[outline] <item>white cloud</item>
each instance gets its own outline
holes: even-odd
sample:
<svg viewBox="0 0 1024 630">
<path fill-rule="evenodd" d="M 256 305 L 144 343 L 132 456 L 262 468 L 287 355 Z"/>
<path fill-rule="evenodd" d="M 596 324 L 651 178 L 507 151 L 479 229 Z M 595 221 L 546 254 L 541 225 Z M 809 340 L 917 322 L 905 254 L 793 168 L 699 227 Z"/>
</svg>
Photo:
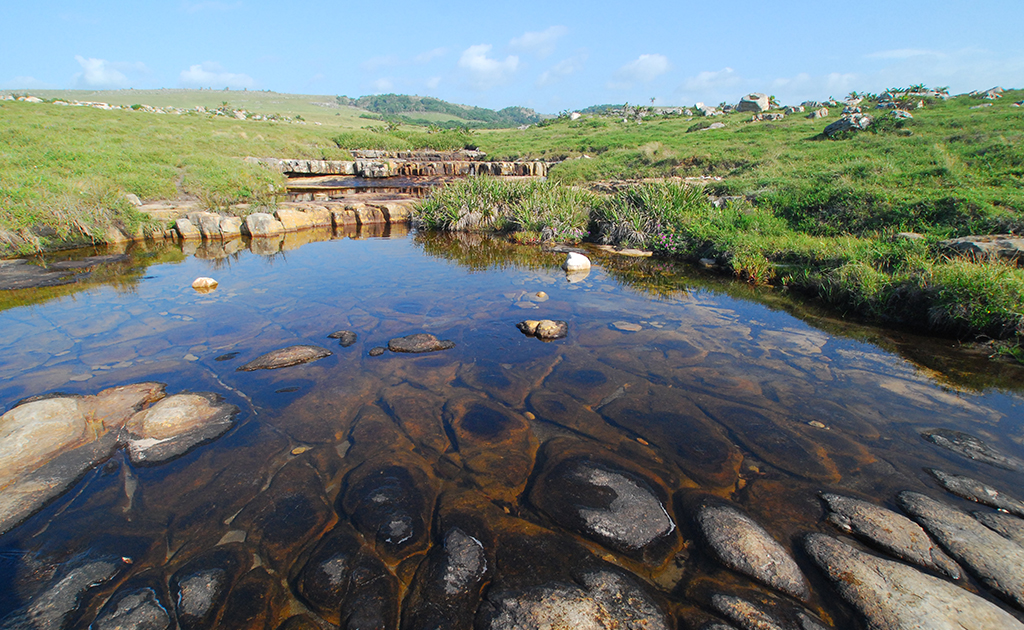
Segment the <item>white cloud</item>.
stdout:
<svg viewBox="0 0 1024 630">
<path fill-rule="evenodd" d="M 388 78 L 379 78 L 372 82 L 372 85 L 375 92 L 380 93 L 391 92 L 394 87 L 392 80 Z"/>
<path fill-rule="evenodd" d="M 136 74 L 143 74 L 149 72 L 144 63 L 110 62 L 106 60 L 93 58 L 85 58 L 76 54 L 75 59 L 84 71 L 75 74 L 74 79 L 77 86 L 83 88 L 118 88 L 127 87 L 131 82 L 129 78 L 125 73 Z"/>
<path fill-rule="evenodd" d="M 431 90 L 435 90 L 440 85 L 441 81 L 441 77 L 436 76 L 430 78 L 426 80 L 425 85 L 427 89 Z"/>
<path fill-rule="evenodd" d="M 509 42 L 512 49 L 527 52 L 538 56 L 542 58 L 551 54 L 554 50 L 558 40 L 568 32 L 567 28 L 558 24 L 557 26 L 552 26 L 543 31 L 535 32 L 526 32 L 522 36 L 514 38 Z"/>
<path fill-rule="evenodd" d="M 555 84 L 580 71 L 587 58 L 587 53 L 580 53 L 571 57 L 565 59 L 559 62 L 541 74 L 536 83 L 537 88 Z"/>
<path fill-rule="evenodd" d="M 444 47 L 438 47 L 415 56 L 414 61 L 419 64 L 425 64 L 437 58 L 443 57 L 448 53 L 448 49 Z"/>
<path fill-rule="evenodd" d="M 491 49 L 492 45 L 474 45 L 466 49 L 462 54 L 457 65 L 468 73 L 470 86 L 476 90 L 483 91 L 507 82 L 519 67 L 519 60 L 517 56 L 511 55 L 500 61 L 486 56 Z"/>
<path fill-rule="evenodd" d="M 212 62 L 205 62 L 190 66 L 188 70 L 183 70 L 179 76 L 179 83 L 186 87 L 203 87 L 220 88 L 224 87 L 235 88 L 250 88 L 254 86 L 255 82 L 250 76 L 245 74 L 225 72 L 219 63 Z"/>
<path fill-rule="evenodd" d="M 731 67 L 726 67 L 718 71 L 704 71 L 699 73 L 695 76 L 689 77 L 683 82 L 682 89 L 687 92 L 701 92 L 718 91 L 735 88 L 743 81 Z"/>
<path fill-rule="evenodd" d="M 635 82 L 648 83 L 672 69 L 668 57 L 658 54 L 642 54 L 635 60 L 626 64 L 617 70 L 614 75 L 614 81 L 608 82 L 608 87 L 614 89 L 629 89 Z"/>
<path fill-rule="evenodd" d="M 7 82 L 0 84 L 0 88 L 8 90 L 41 89 L 54 89 L 55 86 L 30 76 L 18 76 Z"/>
</svg>

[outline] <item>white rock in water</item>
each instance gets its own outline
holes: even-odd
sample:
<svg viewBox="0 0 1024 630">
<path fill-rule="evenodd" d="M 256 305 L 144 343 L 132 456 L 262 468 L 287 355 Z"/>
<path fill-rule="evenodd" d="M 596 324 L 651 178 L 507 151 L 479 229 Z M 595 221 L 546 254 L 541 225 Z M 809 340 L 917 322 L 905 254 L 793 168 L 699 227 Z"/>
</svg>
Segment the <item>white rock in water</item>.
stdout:
<svg viewBox="0 0 1024 630">
<path fill-rule="evenodd" d="M 568 255 L 566 260 L 562 267 L 565 271 L 570 272 L 576 271 L 589 270 L 591 266 L 590 260 L 586 256 L 571 251 Z"/>
<path fill-rule="evenodd" d="M 208 277 L 199 277 L 194 280 L 191 286 L 194 289 L 202 291 L 214 290 L 218 285 L 217 281 Z"/>
</svg>

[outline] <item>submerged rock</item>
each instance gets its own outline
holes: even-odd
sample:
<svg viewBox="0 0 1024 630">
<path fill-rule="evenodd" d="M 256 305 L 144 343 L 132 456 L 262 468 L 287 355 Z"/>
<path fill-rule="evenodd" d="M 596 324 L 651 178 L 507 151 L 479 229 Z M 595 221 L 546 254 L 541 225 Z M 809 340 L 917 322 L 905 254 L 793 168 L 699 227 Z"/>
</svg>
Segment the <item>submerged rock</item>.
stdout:
<svg viewBox="0 0 1024 630">
<path fill-rule="evenodd" d="M 393 352 L 414 353 L 424 353 L 445 350 L 455 347 L 455 343 L 448 340 L 438 340 L 434 335 L 423 333 L 419 333 L 392 339 L 388 342 L 388 349 Z"/>
<path fill-rule="evenodd" d="M 999 509 L 1024 518 L 1024 502 L 1000 492 L 994 488 L 974 479 L 968 477 L 946 473 L 937 469 L 928 469 L 930 473 L 935 477 L 946 490 L 960 497 Z"/>
<path fill-rule="evenodd" d="M 921 434 L 925 439 L 943 448 L 970 459 L 1008 470 L 1024 472 L 1024 461 L 1012 456 L 1005 455 L 973 435 L 948 429 L 936 429 Z"/>
<path fill-rule="evenodd" d="M 618 571 L 607 569 L 599 569 L 579 573 L 576 583 L 552 582 L 520 590 L 492 589 L 478 612 L 476 627 L 482 630 L 509 630 L 570 628 L 574 630 L 610 630 L 622 628 L 653 630 L 667 630 L 671 627 L 667 618 L 655 601 L 642 590 L 633 579 Z"/>
<path fill-rule="evenodd" d="M 787 609 L 775 602 L 768 600 L 763 602 L 764 606 L 738 596 L 716 593 L 710 597 L 711 608 L 744 630 L 826 630 L 825 626 L 814 619 L 802 610 Z"/>
<path fill-rule="evenodd" d="M 973 515 L 977 520 L 992 530 L 1024 547 L 1024 520 L 1011 515 L 998 513 L 987 513 L 975 512 Z"/>
<path fill-rule="evenodd" d="M 879 630 L 989 630 L 997 627 L 1003 630 L 1024 630 L 1024 625 L 995 605 L 949 582 L 923 573 L 904 564 L 869 555 L 827 535 L 814 533 L 806 538 L 805 547 L 811 558 L 831 580 L 838 593 L 864 617 L 869 627 Z"/>
<path fill-rule="evenodd" d="M 340 345 L 343 347 L 348 347 L 354 344 L 357 340 L 357 336 L 355 332 L 348 330 L 341 330 L 330 334 L 327 338 L 338 339 Z"/>
<path fill-rule="evenodd" d="M 118 589 L 104 605 L 89 630 L 167 630 L 172 627 L 171 607 L 168 600 L 164 583 L 160 576 L 152 573 L 143 576 L 132 578 Z"/>
<path fill-rule="evenodd" d="M 809 586 L 799 568 L 784 548 L 757 523 L 738 509 L 732 506 L 703 504 L 698 510 L 695 521 L 704 539 L 717 559 L 729 568 L 749 576 L 780 591 L 806 601 L 810 598 Z"/>
<path fill-rule="evenodd" d="M 454 526 L 445 535 L 443 544 L 433 547 L 417 571 L 403 608 L 402 629 L 448 628 L 452 630 L 472 628 L 473 618 L 481 599 L 481 589 L 490 569 L 482 542 Z"/>
<path fill-rule="evenodd" d="M 568 330 L 568 323 L 558 320 L 526 320 L 517 324 L 517 328 L 525 335 L 530 336 L 534 336 L 541 340 L 548 341 L 566 337 Z"/>
<path fill-rule="evenodd" d="M 251 558 L 239 543 L 231 543 L 217 547 L 192 559 L 176 571 L 170 578 L 170 593 L 175 605 L 179 627 L 183 630 L 198 630 L 215 627 L 232 586 L 251 564 Z"/>
<path fill-rule="evenodd" d="M 269 352 L 239 367 L 236 371 L 251 371 L 263 369 L 277 369 L 315 361 L 333 354 L 329 351 L 318 346 L 304 345 L 297 345 Z"/>
<path fill-rule="evenodd" d="M 646 480 L 634 473 L 586 458 L 573 458 L 562 462 L 539 478 L 532 494 L 532 501 L 556 522 L 608 547 L 641 559 L 655 559 L 663 555 L 672 544 L 664 544 L 673 538 L 676 527 L 662 501 Z"/>
<path fill-rule="evenodd" d="M 271 576 L 264 567 L 256 567 L 241 577 L 232 589 L 219 624 L 217 630 L 265 630 L 276 615 L 274 613 L 281 599 L 281 589 L 279 579 Z"/>
<path fill-rule="evenodd" d="M 218 437 L 229 429 L 238 410 L 236 406 L 221 402 L 217 394 L 207 393 L 179 394 L 166 398 L 133 416 L 126 424 L 128 453 L 133 463 L 157 463 L 179 456 L 198 444 Z"/>
<path fill-rule="evenodd" d="M 946 574 L 958 580 L 961 576 L 960 567 L 935 545 L 920 525 L 900 514 L 868 502 L 831 493 L 822 493 L 821 497 L 830 510 L 827 516 L 828 521 L 840 529 L 865 540 L 896 557 Z"/>
<path fill-rule="evenodd" d="M 962 565 L 974 574 L 988 587 L 1024 609 L 1024 571 L 1020 571 L 1024 563 L 1024 548 L 998 534 L 967 514 L 916 492 L 904 491 L 898 497 L 900 505 L 916 520 Z"/>
</svg>

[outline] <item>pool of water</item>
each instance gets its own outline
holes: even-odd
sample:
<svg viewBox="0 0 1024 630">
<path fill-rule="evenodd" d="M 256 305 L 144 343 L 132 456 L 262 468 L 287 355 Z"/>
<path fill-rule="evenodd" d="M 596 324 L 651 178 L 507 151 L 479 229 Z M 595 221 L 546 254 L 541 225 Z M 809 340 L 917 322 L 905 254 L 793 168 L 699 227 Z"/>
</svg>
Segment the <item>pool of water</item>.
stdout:
<svg viewBox="0 0 1024 630">
<path fill-rule="evenodd" d="M 570 283 L 559 267 L 565 255 L 471 236 L 410 234 L 326 240 L 263 255 L 241 247 L 202 258 L 169 246 L 138 247 L 118 273 L 64 287 L 20 291 L 0 313 L 0 404 L 6 412 L 23 398 L 45 394 L 91 395 L 109 387 L 154 380 L 169 392 L 213 392 L 240 409 L 232 430 L 172 461 L 152 466 L 133 465 L 122 451 L 87 472 L 74 486 L 0 538 L 0 617 L 22 614 L 88 554 L 111 553 L 125 561 L 117 573 L 78 589 L 63 626 L 87 627 L 117 590 L 148 580 L 171 602 L 184 569 L 224 552 L 213 570 L 231 573 L 234 586 L 213 597 L 209 615 L 183 625 L 274 627 L 299 614 L 304 624 L 345 623 L 347 604 L 319 600 L 304 572 L 332 535 L 344 532 L 392 586 L 368 598 L 394 621 L 422 608 L 432 559 L 455 522 L 480 545 L 489 561 L 473 597 L 458 605 L 455 627 L 470 627 L 493 584 L 549 583 L 580 555 L 627 571 L 668 615 L 685 626 L 711 619 L 708 592 L 780 594 L 720 565 L 698 540 L 688 510 L 695 497 L 710 496 L 741 508 L 792 552 L 812 585 L 806 609 L 834 627 L 855 627 L 854 617 L 800 552 L 798 541 L 807 532 L 839 533 L 824 520 L 819 491 L 836 491 L 894 508 L 897 492 L 910 489 L 955 502 L 924 469 L 936 467 L 1012 491 L 1020 486 L 1019 473 L 968 460 L 923 439 L 922 432 L 943 428 L 966 432 L 1013 456 L 1024 457 L 1024 419 L 1017 367 L 1002 365 L 1000 387 L 960 387 L 950 359 L 914 362 L 894 351 L 900 343 L 918 348 L 951 344 L 852 327 L 821 314 L 796 317 L 802 306 L 774 297 L 744 300 L 744 292 L 669 263 L 600 257 L 587 277 Z M 550 504 L 559 465 L 582 458 L 625 471 L 660 499 L 678 531 L 653 555 L 638 555 L 566 523 Z M 298 344 L 322 346 L 333 353 L 322 360 L 281 369 L 245 372 L 236 368 L 266 352 Z M 455 347 L 429 354 L 369 353 L 392 338 L 427 332 Z M 525 319 L 565 320 L 569 335 L 548 343 L 522 334 L 515 325 Z M 373 517 L 382 501 L 407 518 L 408 531 Z M 512 535 L 555 542 L 504 556 Z M 189 286 L 198 275 L 216 278 L 218 289 L 202 295 Z M 356 342 L 344 348 L 327 335 L 340 329 L 356 332 Z"/>
</svg>

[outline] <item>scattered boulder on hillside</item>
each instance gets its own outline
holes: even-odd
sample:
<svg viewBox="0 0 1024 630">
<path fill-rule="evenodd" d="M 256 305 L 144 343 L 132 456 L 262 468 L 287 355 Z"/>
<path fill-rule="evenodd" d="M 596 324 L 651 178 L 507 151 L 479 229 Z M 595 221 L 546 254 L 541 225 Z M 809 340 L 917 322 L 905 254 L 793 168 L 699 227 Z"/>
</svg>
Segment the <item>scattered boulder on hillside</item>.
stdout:
<svg viewBox="0 0 1024 630">
<path fill-rule="evenodd" d="M 767 111 L 770 107 L 770 100 L 768 95 L 761 93 L 750 93 L 740 99 L 739 103 L 736 108 L 739 112 L 750 112 L 757 113 Z"/>
<path fill-rule="evenodd" d="M 751 122 L 766 121 L 777 121 L 782 120 L 786 117 L 784 113 L 760 113 L 752 116 Z"/>
<path fill-rule="evenodd" d="M 701 102 L 695 103 L 695 108 L 700 115 L 705 117 L 718 116 L 724 114 L 716 108 L 712 106 L 708 106 Z"/>
<path fill-rule="evenodd" d="M 975 258 L 988 259 L 998 259 L 1018 261 L 1024 256 L 1024 237 L 1012 234 L 997 234 L 993 235 L 968 236 L 941 241 L 940 246 L 951 253 Z"/>
<path fill-rule="evenodd" d="M 790 115 L 798 113 L 804 113 L 806 108 L 802 105 L 798 106 L 792 106 L 786 107 L 783 111 L 785 114 Z"/>
<path fill-rule="evenodd" d="M 871 116 L 860 114 L 843 115 L 845 116 L 830 124 L 824 129 L 823 134 L 828 137 L 833 137 L 844 132 L 858 132 L 867 129 L 873 120 Z"/>
<path fill-rule="evenodd" d="M 895 109 L 890 113 L 894 118 L 901 119 L 913 119 L 913 115 L 909 112 L 904 110 L 899 109 Z"/>
<path fill-rule="evenodd" d="M 842 113 L 844 115 L 859 113 L 861 113 L 861 108 L 856 106 L 847 105 L 843 108 Z"/>
<path fill-rule="evenodd" d="M 808 114 L 807 118 L 812 119 L 818 119 L 826 117 L 829 115 L 829 111 L 827 107 L 822 107 L 815 110 Z"/>
</svg>

